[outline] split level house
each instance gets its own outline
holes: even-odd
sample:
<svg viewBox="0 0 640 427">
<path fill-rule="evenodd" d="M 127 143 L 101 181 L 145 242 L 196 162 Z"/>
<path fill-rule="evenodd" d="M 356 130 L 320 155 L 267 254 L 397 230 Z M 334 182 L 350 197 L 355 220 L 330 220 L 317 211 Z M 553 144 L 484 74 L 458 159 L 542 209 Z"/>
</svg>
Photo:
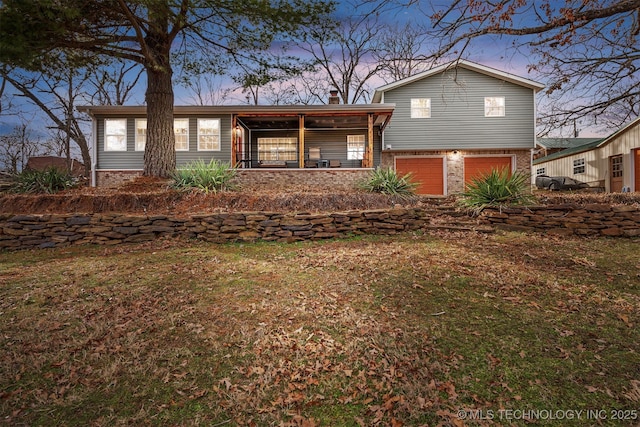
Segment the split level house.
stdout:
<svg viewBox="0 0 640 427">
<path fill-rule="evenodd" d="M 542 84 L 472 62 L 459 60 L 378 88 L 370 104 L 339 105 L 337 93 L 332 92 L 327 105 L 245 106 L 175 106 L 174 124 L 178 168 L 194 159 L 227 161 L 239 169 L 239 177 L 256 182 L 273 182 L 279 175 L 287 183 L 302 183 L 319 180 L 328 186 L 354 181 L 375 167 L 391 167 L 402 173 L 410 172 L 419 184 L 418 193 L 442 196 L 462 191 L 467 181 L 494 168 L 531 173 L 531 155 L 535 145 L 536 93 L 543 88 Z M 80 108 L 93 118 L 93 185 L 108 186 L 141 174 L 146 136 L 145 106 L 88 106 Z"/>
<path fill-rule="evenodd" d="M 640 118 L 637 118 L 606 138 L 595 139 L 579 145 L 570 147 L 533 161 L 533 167 L 536 175 L 567 176 L 589 184 L 590 186 L 603 188 L 608 192 L 629 192 L 640 191 Z"/>
</svg>

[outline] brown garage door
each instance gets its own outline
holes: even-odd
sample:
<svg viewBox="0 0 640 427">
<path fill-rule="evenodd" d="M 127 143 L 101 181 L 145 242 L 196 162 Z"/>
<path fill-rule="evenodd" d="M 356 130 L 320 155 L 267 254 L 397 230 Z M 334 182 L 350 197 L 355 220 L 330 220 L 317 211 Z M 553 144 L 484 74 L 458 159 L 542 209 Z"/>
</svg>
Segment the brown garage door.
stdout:
<svg viewBox="0 0 640 427">
<path fill-rule="evenodd" d="M 421 183 L 416 190 L 417 194 L 444 195 L 444 181 L 443 158 L 396 158 L 396 172 L 401 175 L 411 172 L 413 175 L 413 181 Z"/>
<path fill-rule="evenodd" d="M 464 157 L 464 179 L 465 185 L 470 183 L 473 179 L 490 173 L 492 169 L 501 170 L 506 167 L 511 174 L 512 157 Z"/>
</svg>

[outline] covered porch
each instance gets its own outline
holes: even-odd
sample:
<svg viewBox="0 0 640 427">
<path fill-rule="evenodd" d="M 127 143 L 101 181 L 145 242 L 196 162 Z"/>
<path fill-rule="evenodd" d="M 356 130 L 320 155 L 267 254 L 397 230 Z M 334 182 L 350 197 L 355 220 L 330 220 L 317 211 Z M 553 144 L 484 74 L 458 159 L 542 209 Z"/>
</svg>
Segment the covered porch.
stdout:
<svg viewBox="0 0 640 427">
<path fill-rule="evenodd" d="M 304 169 L 369 169 L 379 165 L 383 131 L 389 122 L 393 112 L 394 104 L 333 105 L 252 107 L 232 114 L 232 148 L 231 152 L 232 164 L 239 169 L 279 170 Z"/>
</svg>

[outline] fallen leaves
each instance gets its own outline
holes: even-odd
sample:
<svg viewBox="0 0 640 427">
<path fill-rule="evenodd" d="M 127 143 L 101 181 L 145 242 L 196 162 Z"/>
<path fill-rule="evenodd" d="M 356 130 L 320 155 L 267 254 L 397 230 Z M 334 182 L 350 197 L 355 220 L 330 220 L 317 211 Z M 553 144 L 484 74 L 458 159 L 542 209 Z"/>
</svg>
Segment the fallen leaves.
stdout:
<svg viewBox="0 0 640 427">
<path fill-rule="evenodd" d="M 548 261 L 556 245 L 588 246 L 590 241 L 565 242 L 514 235 L 471 238 L 467 235 L 441 233 L 441 237 L 415 235 L 292 245 L 234 245 L 214 246 L 164 242 L 128 247 L 54 251 L 51 255 L 29 254 L 34 260 L 2 264 L 0 292 L 2 376 L 0 403 L 9 423 L 33 424 L 35 415 L 77 408 L 78 401 L 88 408 L 93 424 L 138 424 L 152 416 L 171 426 L 201 419 L 203 424 L 309 426 L 355 424 L 364 426 L 465 425 L 455 414 L 462 404 L 480 408 L 521 407 L 539 396 L 560 395 L 559 388 L 571 388 L 573 395 L 599 403 L 640 401 L 640 382 L 628 376 L 630 360 L 637 357 L 638 296 L 630 290 L 638 269 L 622 274 L 613 267 L 611 283 L 601 280 L 605 273 L 584 263 L 602 265 L 596 255 L 605 241 L 580 256 Z M 113 399 L 121 399 L 124 408 L 105 408 Z M 578 363 L 585 378 L 574 375 Z M 101 398 L 90 401 L 96 389 Z M 580 276 L 587 269 L 596 276 Z"/>
</svg>

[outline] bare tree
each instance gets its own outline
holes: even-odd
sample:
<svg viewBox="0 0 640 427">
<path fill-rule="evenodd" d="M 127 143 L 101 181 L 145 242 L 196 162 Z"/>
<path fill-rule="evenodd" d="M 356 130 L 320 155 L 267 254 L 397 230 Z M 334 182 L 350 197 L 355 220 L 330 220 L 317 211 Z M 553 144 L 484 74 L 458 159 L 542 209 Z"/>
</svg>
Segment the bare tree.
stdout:
<svg viewBox="0 0 640 427">
<path fill-rule="evenodd" d="M 572 125 L 578 119 L 615 129 L 640 113 L 640 48 L 637 40 L 640 30 L 640 0 L 568 0 L 564 2 L 545 0 L 530 2 L 519 0 L 502 0 L 494 2 L 482 2 L 474 0 L 454 0 L 442 8 L 431 11 L 429 15 L 435 30 L 431 35 L 441 42 L 433 57 L 463 57 L 471 51 L 477 41 L 489 41 L 493 36 L 513 41 L 513 47 L 530 58 L 529 70 L 536 74 L 538 79 L 546 82 L 548 99 L 542 111 L 543 132 Z"/>
<path fill-rule="evenodd" d="M 370 101 L 371 92 L 370 81 L 382 70 L 382 65 L 376 60 L 375 53 L 378 48 L 378 36 L 382 30 L 378 23 L 378 16 L 377 12 L 362 16 L 351 16 L 332 28 L 318 28 L 310 31 L 300 48 L 312 56 L 316 71 L 304 74 L 305 90 L 309 92 L 320 102 L 327 103 L 327 95 L 330 89 L 338 90 L 338 94 L 344 104 L 351 104 Z"/>
<path fill-rule="evenodd" d="M 115 60 L 110 63 L 106 64 L 99 67 L 91 66 L 89 75 L 87 80 L 88 86 L 87 91 L 91 93 L 91 103 L 94 105 L 123 105 L 132 97 L 135 90 L 140 88 L 140 79 L 145 70 L 138 63 L 119 60 Z"/>
<path fill-rule="evenodd" d="M 197 76 L 194 76 L 187 80 L 184 85 L 189 90 L 190 94 L 188 98 L 191 102 L 197 105 L 223 105 L 229 98 L 232 89 L 225 87 L 223 82 L 219 75 L 207 74 L 202 74 Z"/>
<path fill-rule="evenodd" d="M 378 49 L 373 51 L 373 56 L 381 65 L 380 75 L 388 83 L 406 78 L 428 69 L 434 65 L 433 58 L 430 59 L 424 54 L 425 46 L 429 44 L 429 38 L 426 32 L 421 28 L 411 23 L 407 23 L 402 26 L 395 25 L 385 27 L 385 31 L 381 35 Z"/>
<path fill-rule="evenodd" d="M 91 162 L 89 144 L 83 131 L 80 119 L 76 112 L 75 108 L 79 99 L 83 99 L 84 94 L 82 89 L 87 80 L 87 74 L 69 69 L 62 75 L 53 76 L 42 73 L 29 73 L 18 70 L 5 68 L 0 70 L 1 76 L 17 90 L 19 95 L 26 98 L 46 116 L 52 125 L 51 127 L 63 133 L 65 138 L 65 152 L 69 160 L 70 158 L 72 140 L 76 144 L 80 151 L 85 168 L 85 173 L 90 174 Z"/>
<path fill-rule="evenodd" d="M 0 169 L 14 174 L 23 170 L 29 158 L 37 153 L 40 148 L 40 144 L 38 140 L 32 138 L 27 124 L 23 123 L 15 126 L 11 132 L 5 135 L 0 135 Z"/>
</svg>

